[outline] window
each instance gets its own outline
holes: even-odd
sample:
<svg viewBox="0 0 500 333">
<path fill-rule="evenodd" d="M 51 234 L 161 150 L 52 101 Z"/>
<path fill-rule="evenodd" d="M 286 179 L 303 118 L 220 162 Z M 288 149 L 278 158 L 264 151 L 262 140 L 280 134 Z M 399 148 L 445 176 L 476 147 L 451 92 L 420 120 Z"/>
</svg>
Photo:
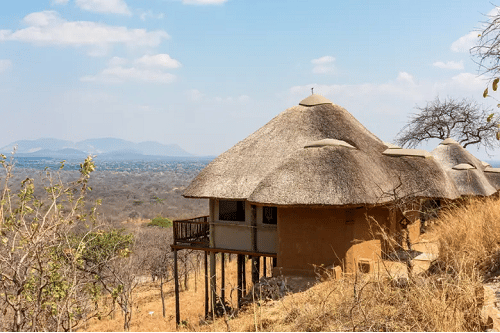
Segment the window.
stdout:
<svg viewBox="0 0 500 333">
<path fill-rule="evenodd" d="M 263 218 L 262 220 L 264 224 L 270 224 L 277 225 L 277 207 L 268 207 L 264 206 L 263 209 Z"/>
<path fill-rule="evenodd" d="M 245 201 L 237 201 L 219 200 L 219 220 L 228 221 L 245 221 Z"/>
<path fill-rule="evenodd" d="M 372 266 L 370 261 L 368 260 L 359 260 L 358 263 L 358 268 L 359 272 L 367 274 L 371 272 L 371 266 Z"/>
</svg>

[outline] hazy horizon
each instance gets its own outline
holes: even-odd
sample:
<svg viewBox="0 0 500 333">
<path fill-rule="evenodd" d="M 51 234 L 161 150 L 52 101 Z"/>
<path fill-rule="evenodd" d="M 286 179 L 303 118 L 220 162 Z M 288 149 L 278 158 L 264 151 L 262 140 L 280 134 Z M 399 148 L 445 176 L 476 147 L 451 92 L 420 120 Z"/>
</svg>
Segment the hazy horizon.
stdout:
<svg viewBox="0 0 500 333">
<path fill-rule="evenodd" d="M 351 112 L 363 125 L 384 141 L 391 141 L 417 105 L 422 106 L 436 97 L 472 98 L 493 108 L 498 101 L 481 98 L 486 85 L 468 51 L 477 38 L 477 29 L 495 7 L 488 1 L 475 2 L 465 1 L 334 2 L 330 1 L 227 0 L 20 0 L 0 3 L 0 115 L 5 127 L 0 138 L 0 148 L 14 141 L 50 137 L 77 142 L 91 138 L 112 137 L 134 142 L 155 141 L 164 144 L 177 144 L 191 154 L 217 156 L 311 93 L 310 88 Z M 489 157 L 482 150 L 470 149 L 480 159 L 499 159 L 499 149 Z M 436 142 L 421 147 L 432 151 Z"/>
</svg>

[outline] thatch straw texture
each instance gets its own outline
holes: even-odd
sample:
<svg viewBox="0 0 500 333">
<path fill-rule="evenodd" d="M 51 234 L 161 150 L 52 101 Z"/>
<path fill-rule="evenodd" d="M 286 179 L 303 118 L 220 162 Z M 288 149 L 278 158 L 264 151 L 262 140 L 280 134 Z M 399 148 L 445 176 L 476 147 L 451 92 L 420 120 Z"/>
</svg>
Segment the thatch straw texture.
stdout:
<svg viewBox="0 0 500 333">
<path fill-rule="evenodd" d="M 500 168 L 492 168 L 488 163 L 488 166 L 484 169 L 484 173 L 486 177 L 490 183 L 497 191 L 500 190 Z"/>
<path fill-rule="evenodd" d="M 287 109 L 261 128 L 222 154 L 211 163 L 197 176 L 183 194 L 187 197 L 209 197 L 225 199 L 246 199 L 254 203 L 280 205 L 344 205 L 375 204 L 395 200 L 386 194 L 399 185 L 400 196 L 411 195 L 422 197 L 456 198 L 458 194 L 453 184 L 446 174 L 432 158 L 386 156 L 381 153 L 388 148 L 383 142 L 370 132 L 349 113 L 341 107 L 333 104 L 321 104 L 309 107 L 300 105 Z M 357 149 L 334 145 L 329 145 L 305 148 L 309 143 L 326 139 L 342 140 Z"/>
<path fill-rule="evenodd" d="M 466 196 L 488 196 L 494 194 L 497 190 L 489 181 L 484 172 L 485 167 L 481 161 L 474 156 L 459 144 L 448 139 L 444 141 L 436 148 L 432 152 L 432 154 L 439 162 L 453 180 L 460 194 Z M 470 164 L 476 169 L 462 170 L 453 169 L 461 164 Z"/>
</svg>

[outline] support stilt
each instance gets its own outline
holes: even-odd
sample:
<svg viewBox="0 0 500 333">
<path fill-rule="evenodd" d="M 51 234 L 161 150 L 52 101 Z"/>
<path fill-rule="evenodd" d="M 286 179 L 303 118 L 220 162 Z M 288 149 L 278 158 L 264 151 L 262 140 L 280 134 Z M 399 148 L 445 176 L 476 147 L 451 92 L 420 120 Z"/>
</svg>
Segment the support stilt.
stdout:
<svg viewBox="0 0 500 333">
<path fill-rule="evenodd" d="M 179 290 L 178 269 L 178 260 L 177 251 L 178 250 L 174 249 L 174 286 L 175 298 L 176 318 L 176 328 L 180 323 L 180 313 L 179 294 Z"/>
<path fill-rule="evenodd" d="M 208 277 L 208 254 L 205 250 L 204 255 L 204 265 L 205 287 L 205 318 L 207 318 L 209 313 L 209 296 Z"/>
<path fill-rule="evenodd" d="M 259 280 L 260 270 L 260 257 L 252 257 L 251 263 L 252 265 L 252 271 L 251 269 L 252 275 L 252 285 L 253 285 L 257 284 Z"/>
<path fill-rule="evenodd" d="M 243 256 L 242 265 L 242 293 L 244 297 L 246 294 L 246 266 L 247 256 L 245 255 Z"/>
<path fill-rule="evenodd" d="M 216 253 L 211 251 L 210 256 L 210 289 L 211 293 L 210 297 L 211 307 L 212 315 L 215 311 L 216 299 Z"/>
<path fill-rule="evenodd" d="M 225 301 L 225 254 L 223 253 L 221 253 L 221 298 L 223 305 Z"/>
<path fill-rule="evenodd" d="M 263 259 L 263 276 L 266 277 L 267 277 L 267 257 L 262 257 Z"/>
<path fill-rule="evenodd" d="M 242 289 L 242 269 L 243 255 L 239 255 L 238 253 L 237 258 L 237 305 L 239 309 L 241 307 Z"/>
</svg>

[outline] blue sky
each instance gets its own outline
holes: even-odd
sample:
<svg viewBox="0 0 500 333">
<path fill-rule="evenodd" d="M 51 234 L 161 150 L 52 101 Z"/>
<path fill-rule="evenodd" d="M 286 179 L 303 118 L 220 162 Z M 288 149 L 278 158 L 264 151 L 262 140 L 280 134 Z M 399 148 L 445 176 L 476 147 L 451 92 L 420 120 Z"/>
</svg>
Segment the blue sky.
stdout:
<svg viewBox="0 0 500 333">
<path fill-rule="evenodd" d="M 176 143 L 191 153 L 202 155 L 218 155 L 262 126 L 283 110 L 296 104 L 310 93 L 310 87 L 349 111 L 370 130 L 385 141 L 391 141 L 417 105 L 423 105 L 436 97 L 468 97 L 490 105 L 497 105 L 493 99 L 482 99 L 481 95 L 486 85 L 468 51 L 477 39 L 477 30 L 495 7 L 488 1 L 341 1 L 225 0 L 19 0 L 0 2 L 0 116 L 3 124 L 0 136 L 0 147 L 16 140 L 49 137 L 78 141 L 90 138 L 116 137 L 136 142 L 152 140 L 167 144 Z M 493 159 L 500 159 L 500 150 L 493 153 Z M 487 156 L 474 150 L 479 157 Z M 423 148 L 432 149 L 432 144 Z"/>
</svg>

